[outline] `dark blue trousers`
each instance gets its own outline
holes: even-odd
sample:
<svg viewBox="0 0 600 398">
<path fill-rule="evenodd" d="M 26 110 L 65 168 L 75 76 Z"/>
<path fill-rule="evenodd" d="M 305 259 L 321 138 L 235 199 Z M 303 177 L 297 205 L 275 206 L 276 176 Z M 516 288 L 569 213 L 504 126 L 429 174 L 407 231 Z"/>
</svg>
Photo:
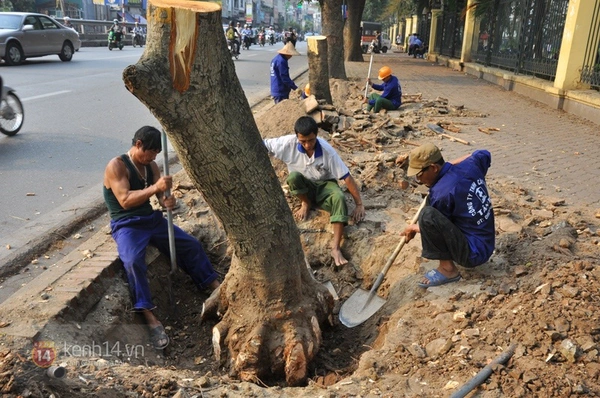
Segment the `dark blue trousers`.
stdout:
<svg viewBox="0 0 600 398">
<path fill-rule="evenodd" d="M 134 303 L 134 310 L 151 309 L 155 308 L 152 302 L 147 273 L 147 266 L 145 261 L 146 247 L 150 244 L 154 246 L 165 256 L 170 257 L 168 231 L 168 223 L 160 211 L 156 211 L 150 216 L 137 216 L 110 222 L 112 235 L 117 244 L 118 254 L 124 265 Z M 174 226 L 175 241 L 177 262 L 178 266 L 188 274 L 199 289 L 205 288 L 218 277 L 198 240 L 186 233 L 178 227 Z"/>
</svg>

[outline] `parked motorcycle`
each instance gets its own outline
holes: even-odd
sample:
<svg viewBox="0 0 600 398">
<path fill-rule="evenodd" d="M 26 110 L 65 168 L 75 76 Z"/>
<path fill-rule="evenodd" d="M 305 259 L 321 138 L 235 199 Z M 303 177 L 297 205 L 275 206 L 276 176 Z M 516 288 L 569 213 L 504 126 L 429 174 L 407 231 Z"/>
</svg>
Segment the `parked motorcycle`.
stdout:
<svg viewBox="0 0 600 398">
<path fill-rule="evenodd" d="M 376 39 L 373 39 L 370 45 L 369 46 L 368 53 L 372 53 L 379 54 L 380 52 L 379 44 L 378 43 Z"/>
<path fill-rule="evenodd" d="M 234 40 L 227 40 L 228 46 L 229 51 L 232 58 L 238 59 L 240 54 L 239 51 L 238 47 L 238 43 Z"/>
<path fill-rule="evenodd" d="M 145 38 L 143 34 L 139 32 L 134 32 L 133 35 L 132 40 L 132 44 L 134 48 L 137 46 L 143 47 L 145 40 Z"/>
<path fill-rule="evenodd" d="M 17 134 L 23 125 L 24 119 L 24 110 L 21 102 L 14 89 L 11 88 L 2 84 L 2 79 L 0 77 L 0 85 L 2 85 L 0 105 L 0 132 L 8 136 L 13 136 Z"/>
<path fill-rule="evenodd" d="M 116 32 L 111 29 L 108 34 L 108 48 L 111 52 L 114 48 L 119 48 L 119 50 L 122 50 L 124 46 L 122 39 L 122 32 L 118 31 L 116 31 Z"/>
</svg>

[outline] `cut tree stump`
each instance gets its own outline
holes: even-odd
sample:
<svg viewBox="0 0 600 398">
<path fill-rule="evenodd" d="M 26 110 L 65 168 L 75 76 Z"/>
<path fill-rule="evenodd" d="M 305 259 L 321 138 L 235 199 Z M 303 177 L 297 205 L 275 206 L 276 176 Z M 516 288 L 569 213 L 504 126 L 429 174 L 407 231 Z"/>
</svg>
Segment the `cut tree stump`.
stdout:
<svg viewBox="0 0 600 398">
<path fill-rule="evenodd" d="M 309 81 L 311 94 L 315 95 L 317 100 L 325 100 L 328 105 L 333 103 L 329 85 L 328 58 L 327 41 L 325 36 L 310 36 L 307 41 L 309 68 Z"/>
</svg>

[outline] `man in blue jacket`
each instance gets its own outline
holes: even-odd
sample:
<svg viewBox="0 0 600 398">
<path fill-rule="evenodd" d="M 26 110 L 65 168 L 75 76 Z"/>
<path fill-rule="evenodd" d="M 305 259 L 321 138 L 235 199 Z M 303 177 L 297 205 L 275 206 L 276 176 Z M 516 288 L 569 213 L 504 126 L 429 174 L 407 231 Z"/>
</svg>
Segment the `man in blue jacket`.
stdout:
<svg viewBox="0 0 600 398">
<path fill-rule="evenodd" d="M 285 99 L 289 99 L 289 94 L 291 90 L 297 90 L 298 88 L 289 75 L 289 70 L 288 61 L 292 56 L 301 54 L 294 48 L 292 43 L 288 42 L 282 49 L 278 51 L 278 55 L 273 58 L 270 65 L 271 95 L 273 97 L 276 104 Z"/>
<path fill-rule="evenodd" d="M 417 224 L 410 225 L 401 233 L 409 242 L 419 231 L 422 241 L 422 257 L 439 261 L 439 268 L 428 271 L 418 286 L 426 288 L 460 280 L 461 276 L 455 263 L 467 268 L 472 268 L 487 262 L 495 248 L 495 230 L 493 208 L 485 181 L 485 177 L 491 164 L 491 154 L 486 150 L 477 150 L 470 154 L 449 162 L 445 162 L 439 149 L 430 142 L 411 150 L 407 176 L 415 176 L 418 183 L 426 185 L 429 189 L 428 202 L 419 215 Z"/>
<path fill-rule="evenodd" d="M 377 114 L 381 109 L 394 110 L 399 108 L 401 104 L 402 90 L 398 79 L 392 75 L 391 67 L 385 66 L 378 71 L 378 78 L 384 82 L 380 85 L 376 84 L 372 84 L 370 79 L 367 80 L 367 84 L 377 91 L 383 91 L 382 94 L 373 93 L 367 98 L 365 98 L 363 102 L 368 104 L 366 110 L 370 112 L 372 109 Z"/>
</svg>

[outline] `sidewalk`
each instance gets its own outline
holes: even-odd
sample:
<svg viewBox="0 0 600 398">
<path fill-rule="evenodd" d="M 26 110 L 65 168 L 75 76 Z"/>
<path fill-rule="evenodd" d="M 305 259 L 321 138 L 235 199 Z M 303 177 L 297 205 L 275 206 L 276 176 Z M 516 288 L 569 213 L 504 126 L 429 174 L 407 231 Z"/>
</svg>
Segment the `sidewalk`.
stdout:
<svg viewBox="0 0 600 398">
<path fill-rule="evenodd" d="M 507 177 L 530 189 L 533 197 L 537 194 L 565 199 L 568 205 L 600 207 L 600 190 L 591 182 L 600 180 L 600 167 L 597 161 L 600 157 L 600 126 L 581 118 L 551 108 L 515 93 L 505 91 L 500 87 L 461 72 L 420 59 L 415 59 L 403 53 L 389 53 L 374 55 L 371 77 L 375 82 L 380 67 L 387 65 L 400 80 L 404 94 L 422 93 L 423 100 L 433 100 L 439 97 L 447 98 L 451 106 L 463 105 L 469 110 L 484 114 L 488 117 L 465 118 L 461 133 L 449 133 L 470 142 L 470 147 L 461 144 L 435 138 L 434 143 L 443 145 L 446 161 L 480 148 L 488 149 L 492 154 L 492 165 L 489 174 Z M 365 63 L 346 63 L 347 78 L 366 80 L 370 59 L 365 55 Z M 477 127 L 495 127 L 501 130 L 488 135 L 479 131 Z M 444 120 L 443 115 L 436 120 Z"/>
</svg>

